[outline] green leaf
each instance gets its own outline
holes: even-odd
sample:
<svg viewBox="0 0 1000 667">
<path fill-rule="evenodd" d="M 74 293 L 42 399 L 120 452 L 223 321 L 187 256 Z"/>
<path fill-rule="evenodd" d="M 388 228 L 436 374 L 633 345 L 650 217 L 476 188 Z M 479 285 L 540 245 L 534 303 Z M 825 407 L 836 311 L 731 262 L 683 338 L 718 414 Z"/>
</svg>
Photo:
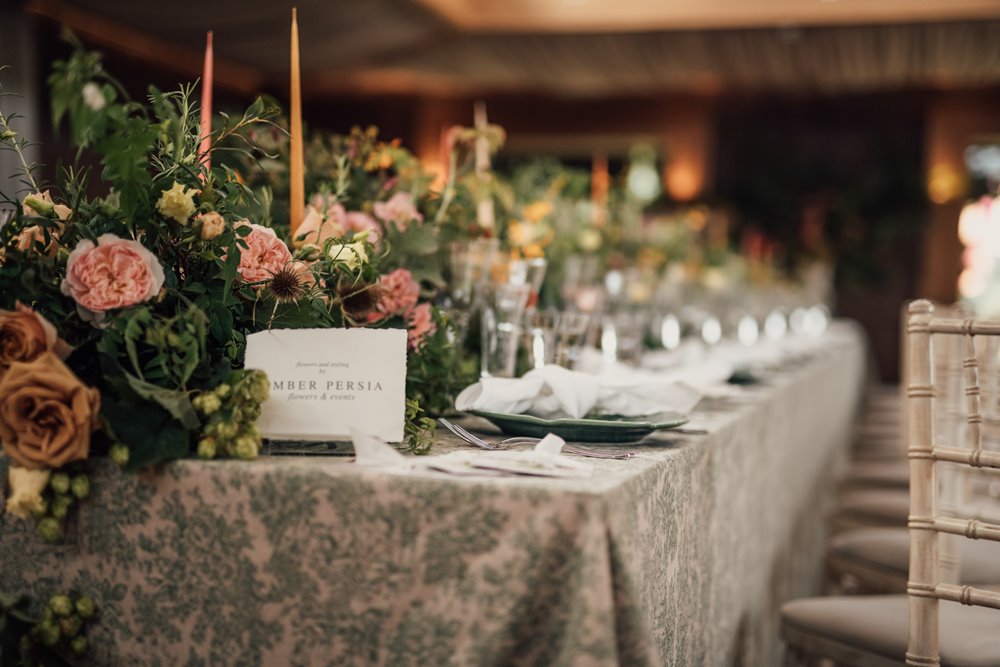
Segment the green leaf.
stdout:
<svg viewBox="0 0 1000 667">
<path fill-rule="evenodd" d="M 142 398 L 153 401 L 162 407 L 185 427 L 189 429 L 196 429 L 199 425 L 199 421 L 188 396 L 186 392 L 167 389 L 152 384 L 138 378 L 126 371 L 125 376 L 131 389 Z"/>
<path fill-rule="evenodd" d="M 102 406 L 102 415 L 115 438 L 130 449 L 129 460 L 125 470 L 131 472 L 149 466 L 184 457 L 189 451 L 189 432 L 164 409 L 155 403 L 144 401 L 139 403 L 117 402 L 113 400 L 106 400 Z"/>
</svg>

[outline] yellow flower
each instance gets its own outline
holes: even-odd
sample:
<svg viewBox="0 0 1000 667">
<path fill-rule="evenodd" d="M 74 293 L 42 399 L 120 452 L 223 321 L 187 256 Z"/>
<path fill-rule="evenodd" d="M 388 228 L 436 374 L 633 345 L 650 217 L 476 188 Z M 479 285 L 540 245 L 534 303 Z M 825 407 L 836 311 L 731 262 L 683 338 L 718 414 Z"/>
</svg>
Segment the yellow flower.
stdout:
<svg viewBox="0 0 1000 667">
<path fill-rule="evenodd" d="M 196 207 L 193 200 L 193 196 L 197 191 L 193 189 L 187 189 L 181 184 L 175 181 L 170 189 L 163 192 L 157 204 L 157 208 L 161 214 L 182 224 L 186 223 L 195 211 Z"/>
<path fill-rule="evenodd" d="M 524 207 L 523 214 L 528 221 L 536 223 L 542 220 L 552 212 L 552 204 L 546 200 L 539 200 Z"/>
<path fill-rule="evenodd" d="M 332 244 L 328 252 L 328 257 L 332 260 L 343 262 L 350 270 L 354 270 L 368 261 L 367 253 L 364 244 L 358 242 L 346 244 Z"/>
<path fill-rule="evenodd" d="M 44 511 L 44 502 L 41 495 L 48 483 L 51 473 L 49 469 L 40 469 L 34 470 L 12 465 L 8 471 L 8 480 L 11 491 L 6 504 L 6 511 L 12 515 L 21 518 L 28 518 L 34 514 Z"/>
<path fill-rule="evenodd" d="M 600 232 L 593 228 L 587 228 L 581 232 L 578 238 L 578 244 L 581 249 L 587 252 L 592 252 L 601 247 L 602 239 Z"/>
</svg>

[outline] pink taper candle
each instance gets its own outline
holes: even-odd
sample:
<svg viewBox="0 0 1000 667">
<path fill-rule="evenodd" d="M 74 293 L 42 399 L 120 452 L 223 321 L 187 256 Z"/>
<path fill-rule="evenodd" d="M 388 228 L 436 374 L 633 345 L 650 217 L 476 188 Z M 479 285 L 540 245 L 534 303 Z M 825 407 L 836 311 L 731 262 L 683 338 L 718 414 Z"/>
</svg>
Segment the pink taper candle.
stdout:
<svg viewBox="0 0 1000 667">
<path fill-rule="evenodd" d="M 290 136 L 290 230 L 293 241 L 304 217 L 304 165 L 300 70 L 299 45 L 296 10 L 292 8 L 291 47 Z"/>
<path fill-rule="evenodd" d="M 210 155 L 213 78 L 214 59 L 213 48 L 213 31 L 208 31 L 206 44 L 202 82 L 202 95 L 200 126 L 201 140 L 199 153 L 207 170 L 211 165 Z"/>
</svg>

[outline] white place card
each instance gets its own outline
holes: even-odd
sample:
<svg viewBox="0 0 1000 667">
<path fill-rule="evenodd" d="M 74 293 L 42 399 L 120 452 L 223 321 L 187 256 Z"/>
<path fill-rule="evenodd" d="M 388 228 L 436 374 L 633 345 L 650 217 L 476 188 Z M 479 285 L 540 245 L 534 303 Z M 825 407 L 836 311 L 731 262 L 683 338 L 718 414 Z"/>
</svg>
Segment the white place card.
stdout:
<svg viewBox="0 0 1000 667">
<path fill-rule="evenodd" d="M 300 440 L 349 440 L 353 430 L 376 436 L 388 442 L 401 442 L 404 436 L 407 332 L 401 329 L 293 329 L 258 332 L 247 336 L 245 368 L 266 371 L 270 385 L 270 398 L 263 404 L 259 425 L 264 436 L 273 439 Z"/>
</svg>

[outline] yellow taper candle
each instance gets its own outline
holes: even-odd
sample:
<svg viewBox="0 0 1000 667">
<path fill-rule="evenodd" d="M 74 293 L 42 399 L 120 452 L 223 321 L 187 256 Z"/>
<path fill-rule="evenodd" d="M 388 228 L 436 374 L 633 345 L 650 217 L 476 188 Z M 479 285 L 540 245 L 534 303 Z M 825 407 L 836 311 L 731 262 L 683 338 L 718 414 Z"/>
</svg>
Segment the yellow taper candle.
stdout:
<svg viewBox="0 0 1000 667">
<path fill-rule="evenodd" d="M 207 170 L 211 165 L 210 153 L 211 141 L 211 125 L 214 59 L 213 48 L 213 32 L 209 30 L 207 34 L 202 83 L 202 95 L 200 125 L 201 140 L 199 154 Z"/>
<path fill-rule="evenodd" d="M 488 140 L 485 135 L 488 125 L 485 102 L 479 101 L 474 104 L 474 125 L 478 133 L 475 143 L 475 170 L 479 179 L 484 182 L 489 180 L 490 161 Z M 495 215 L 492 194 L 481 199 L 477 205 L 477 222 L 482 229 L 492 230 L 495 225 Z"/>
<path fill-rule="evenodd" d="M 291 236 L 293 240 L 303 219 L 305 198 L 304 185 L 304 166 L 300 70 L 299 45 L 296 10 L 294 7 L 292 11 L 290 64 L 291 70 L 290 112 L 290 204 L 289 202 Z"/>
</svg>

